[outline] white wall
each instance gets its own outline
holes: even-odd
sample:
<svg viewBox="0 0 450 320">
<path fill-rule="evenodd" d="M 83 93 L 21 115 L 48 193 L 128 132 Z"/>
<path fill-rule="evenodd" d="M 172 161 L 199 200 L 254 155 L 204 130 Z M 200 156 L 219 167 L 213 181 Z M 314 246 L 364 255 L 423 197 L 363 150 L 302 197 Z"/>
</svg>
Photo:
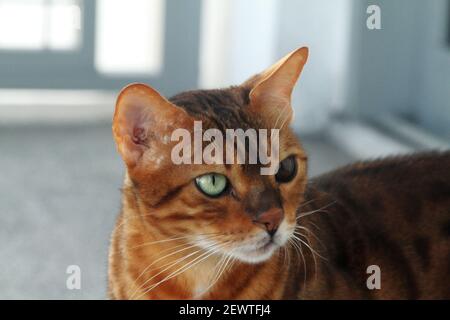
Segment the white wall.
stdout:
<svg viewBox="0 0 450 320">
<path fill-rule="evenodd" d="M 410 118 L 442 137 L 446 136 L 450 141 L 450 46 L 446 41 L 448 28 L 449 2 L 445 0 L 424 1 L 420 0 L 377 0 L 381 10 L 382 30 L 372 30 L 366 28 L 365 23 L 367 16 L 364 10 L 374 1 L 362 0 L 353 0 L 355 9 L 352 25 L 352 42 L 350 54 L 350 82 L 348 94 L 348 104 L 353 112 L 371 117 L 386 114 Z"/>
<path fill-rule="evenodd" d="M 348 69 L 347 60 L 350 31 L 350 21 L 352 10 L 351 1 L 347 0 L 330 1 L 326 0 L 280 0 L 280 22 L 277 41 L 277 55 L 281 56 L 300 46 L 307 46 L 311 49 L 308 63 L 305 67 L 301 78 L 293 95 L 293 103 L 296 113 L 294 126 L 297 131 L 304 132 L 320 130 L 325 126 L 332 112 L 342 109 L 345 105 L 345 95 Z"/>
<path fill-rule="evenodd" d="M 411 98 L 416 90 L 416 82 L 418 78 L 418 68 L 422 62 L 419 51 L 422 44 L 422 38 L 420 24 L 420 17 L 425 1 L 407 0 L 380 0 L 376 2 L 381 8 L 381 30 L 369 30 L 366 26 L 366 9 L 374 1 L 364 0 L 354 0 L 354 15 L 352 21 L 352 42 L 350 56 L 351 83 L 349 94 L 352 110 L 361 113 L 375 115 L 384 112 L 393 112 L 399 114 L 406 113 L 410 108 Z"/>
<path fill-rule="evenodd" d="M 275 52 L 278 11 L 278 0 L 203 0 L 202 5 L 201 41 L 200 56 L 200 72 L 199 87 L 204 88 L 214 88 L 240 84 L 251 76 L 265 69 L 276 59 Z"/>
<path fill-rule="evenodd" d="M 203 0 L 202 37 L 201 56 L 200 87 L 211 88 L 238 84 L 254 74 L 263 70 L 291 51 L 302 46 L 308 46 L 310 50 L 310 58 L 299 83 L 293 95 L 293 103 L 296 113 L 294 124 L 295 129 L 301 132 L 319 130 L 324 126 L 332 110 L 341 108 L 344 104 L 347 63 L 347 53 L 349 42 L 349 23 L 351 12 L 351 0 L 341 0 L 337 1 L 321 0 L 310 1 L 306 0 Z"/>
</svg>

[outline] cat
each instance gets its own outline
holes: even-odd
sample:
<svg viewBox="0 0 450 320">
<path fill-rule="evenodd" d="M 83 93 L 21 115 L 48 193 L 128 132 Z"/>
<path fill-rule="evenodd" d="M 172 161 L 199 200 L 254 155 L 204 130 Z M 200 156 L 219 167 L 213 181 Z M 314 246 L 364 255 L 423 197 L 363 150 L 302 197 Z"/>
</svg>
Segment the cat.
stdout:
<svg viewBox="0 0 450 320">
<path fill-rule="evenodd" d="M 146 84 L 132 84 L 123 89 L 118 97 L 113 122 L 113 136 L 126 167 L 123 189 L 122 209 L 112 234 L 109 258 L 109 297 L 115 299 L 450 299 L 450 152 L 435 152 L 356 163 L 308 181 L 307 176 L 307 156 L 289 124 L 292 120 L 291 93 L 308 58 L 308 48 L 300 48 L 289 54 L 271 67 L 240 85 L 218 90 L 200 90 L 184 92 L 167 99 Z M 175 129 L 182 128 L 193 131 L 194 121 L 201 121 L 204 130 L 214 128 L 223 133 L 227 129 L 279 129 L 279 162 L 277 174 L 260 175 L 261 164 L 173 164 L 171 153 L 176 142 L 170 138 Z"/>
</svg>

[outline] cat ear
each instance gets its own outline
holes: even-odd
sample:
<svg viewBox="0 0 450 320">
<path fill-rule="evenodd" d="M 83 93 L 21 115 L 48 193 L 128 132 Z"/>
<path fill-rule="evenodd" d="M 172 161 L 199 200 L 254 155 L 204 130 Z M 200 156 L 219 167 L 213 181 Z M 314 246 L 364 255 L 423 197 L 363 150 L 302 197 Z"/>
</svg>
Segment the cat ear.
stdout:
<svg viewBox="0 0 450 320">
<path fill-rule="evenodd" d="M 257 113 L 267 115 L 278 122 L 273 125 L 278 126 L 292 119 L 292 109 L 290 105 L 292 92 L 306 62 L 308 57 L 308 48 L 304 47 L 296 50 L 287 55 L 269 68 L 246 81 L 243 85 L 252 88 L 249 95 L 251 108 Z M 283 119 L 280 120 L 280 115 L 283 115 Z"/>
<path fill-rule="evenodd" d="M 162 152 L 157 149 L 169 144 L 173 130 L 183 126 L 183 121 L 191 119 L 184 110 L 176 106 L 163 97 L 154 89 L 144 84 L 137 83 L 129 85 L 122 90 L 118 97 L 113 122 L 113 134 L 119 152 L 129 168 L 134 167 L 140 160 L 148 149 L 153 149 L 154 153 Z"/>
</svg>

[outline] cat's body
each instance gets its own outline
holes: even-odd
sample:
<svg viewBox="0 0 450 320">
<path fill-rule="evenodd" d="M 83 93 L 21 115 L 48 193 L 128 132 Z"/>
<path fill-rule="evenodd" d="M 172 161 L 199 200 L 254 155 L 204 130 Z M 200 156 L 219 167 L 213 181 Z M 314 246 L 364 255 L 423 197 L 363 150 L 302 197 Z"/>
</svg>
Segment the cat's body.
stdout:
<svg viewBox="0 0 450 320">
<path fill-rule="evenodd" d="M 296 280 L 289 282 L 285 297 L 295 298 L 297 292 L 300 298 L 329 299 L 355 298 L 362 299 L 450 299 L 450 152 L 444 153 L 426 153 L 409 156 L 389 158 L 354 164 L 314 179 L 309 184 L 305 197 L 306 204 L 300 211 L 312 212 L 320 210 L 306 217 L 303 225 L 315 235 L 304 232 L 314 247 L 326 260 L 318 258 L 319 270 L 316 281 L 314 277 L 314 264 L 310 259 L 306 286 L 302 281 L 302 272 L 290 268 L 291 278 Z M 369 266 L 378 266 L 380 273 L 380 289 L 368 290 L 367 281 L 374 271 Z"/>
<path fill-rule="evenodd" d="M 307 50 L 303 48 L 295 51 L 267 70 L 237 87 L 218 90 L 202 90 L 183 93 L 167 100 L 146 85 L 136 84 L 124 89 L 118 99 L 113 128 L 115 140 L 127 167 L 123 191 L 123 207 L 112 236 L 109 261 L 109 291 L 112 299 L 279 299 L 401 298 L 405 299 L 450 298 L 450 152 L 434 153 L 355 164 L 307 182 L 305 153 L 288 124 L 292 117 L 290 94 L 306 60 Z M 178 127 L 193 131 L 193 121 L 202 121 L 204 130 L 212 128 L 224 133 L 227 128 L 277 129 L 279 133 L 279 169 L 275 175 L 261 175 L 262 161 L 255 164 L 173 164 L 174 142 L 169 138 Z M 371 290 L 373 284 L 382 288 Z"/>
</svg>

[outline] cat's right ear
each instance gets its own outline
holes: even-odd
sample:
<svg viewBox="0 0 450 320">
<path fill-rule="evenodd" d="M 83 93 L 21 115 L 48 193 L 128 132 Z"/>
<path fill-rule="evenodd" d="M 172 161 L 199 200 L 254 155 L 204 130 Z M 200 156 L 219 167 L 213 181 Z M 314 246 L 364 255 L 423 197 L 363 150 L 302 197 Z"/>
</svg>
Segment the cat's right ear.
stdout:
<svg viewBox="0 0 450 320">
<path fill-rule="evenodd" d="M 117 99 L 112 128 L 114 137 L 118 150 L 129 169 L 135 167 L 148 149 L 152 148 L 156 152 L 163 152 L 156 149 L 164 147 L 167 143 L 167 137 L 171 136 L 172 131 L 178 127 L 183 126 L 183 121 L 188 121 L 190 118 L 184 110 L 174 105 L 152 88 L 144 84 L 136 83 L 127 86 L 121 91 Z"/>
</svg>

